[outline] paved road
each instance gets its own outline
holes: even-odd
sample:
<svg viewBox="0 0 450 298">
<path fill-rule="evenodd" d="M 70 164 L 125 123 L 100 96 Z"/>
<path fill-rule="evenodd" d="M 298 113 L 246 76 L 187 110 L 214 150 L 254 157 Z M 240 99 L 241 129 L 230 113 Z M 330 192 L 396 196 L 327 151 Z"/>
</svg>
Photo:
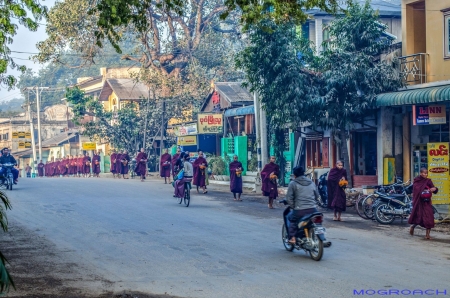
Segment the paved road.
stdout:
<svg viewBox="0 0 450 298">
<path fill-rule="evenodd" d="M 85 179 L 69 178 L 45 179 L 22 179 L 16 189 L 9 193 L 14 209 L 8 214 L 13 224 L 21 225 L 51 242 L 65 255 L 66 261 L 78 263 L 111 283 L 82 285 L 99 294 L 107 289 L 117 292 L 128 289 L 145 293 L 167 294 L 188 297 L 355 297 L 353 289 L 433 289 L 446 290 L 450 297 L 450 238 L 439 234 L 436 241 L 428 242 L 419 237 L 409 237 L 404 227 L 374 229 L 370 231 L 355 228 L 361 223 L 356 218 L 346 217 L 347 223 L 324 222 L 328 228 L 328 237 L 334 245 L 326 249 L 322 261 L 315 262 L 302 252 L 291 253 L 284 250 L 280 237 L 282 209 L 267 210 L 267 205 L 251 200 L 240 202 L 225 202 L 222 194 L 194 195 L 189 209 L 177 204 L 172 196 L 172 187 L 153 180 L 142 183 L 137 180 Z"/>
</svg>

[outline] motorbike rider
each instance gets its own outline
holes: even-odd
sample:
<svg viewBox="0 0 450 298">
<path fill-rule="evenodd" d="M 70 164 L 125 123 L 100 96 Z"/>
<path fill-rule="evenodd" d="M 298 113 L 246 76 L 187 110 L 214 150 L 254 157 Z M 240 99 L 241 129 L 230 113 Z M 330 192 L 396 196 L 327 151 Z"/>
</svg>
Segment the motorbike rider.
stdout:
<svg viewBox="0 0 450 298">
<path fill-rule="evenodd" d="M 0 161 L 0 165 L 7 164 L 5 163 L 10 163 L 14 165 L 15 166 L 17 165 L 17 163 L 14 157 L 9 153 L 9 149 L 5 147 L 1 151 Z M 11 169 L 11 173 L 12 171 L 14 181 L 12 182 L 15 184 L 17 184 L 18 180 L 19 171 L 15 168 L 14 167 L 12 168 Z M 4 176 L 5 172 L 5 170 L 4 168 L 0 168 L 0 176 Z"/>
<path fill-rule="evenodd" d="M 303 167 L 294 167 L 293 172 L 295 178 L 289 184 L 286 198 L 287 204 L 291 207 L 292 211 L 289 217 L 290 224 L 289 229 L 290 244 L 296 244 L 296 240 L 295 236 L 299 227 L 297 227 L 299 219 L 306 215 L 317 212 L 317 200 L 319 196 L 318 190 L 312 180 L 304 176 L 305 175 L 305 171 Z"/>
</svg>

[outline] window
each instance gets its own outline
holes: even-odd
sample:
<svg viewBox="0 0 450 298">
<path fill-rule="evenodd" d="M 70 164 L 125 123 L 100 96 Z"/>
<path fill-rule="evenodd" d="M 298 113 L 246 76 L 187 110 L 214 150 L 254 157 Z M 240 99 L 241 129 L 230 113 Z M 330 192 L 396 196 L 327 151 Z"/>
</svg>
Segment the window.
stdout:
<svg viewBox="0 0 450 298">
<path fill-rule="evenodd" d="M 429 141 L 430 143 L 437 142 L 449 142 L 449 120 L 447 117 L 447 122 L 446 124 L 436 125 L 430 125 L 431 127 L 431 132 L 429 135 Z"/>
<path fill-rule="evenodd" d="M 450 60 L 450 11 L 449 11 L 444 14 L 444 58 L 449 58 Z"/>
<path fill-rule="evenodd" d="M 316 168 L 319 167 L 323 167 L 322 154 L 322 139 L 315 139 L 311 140 L 306 140 L 306 166 L 308 167 L 312 167 Z"/>
</svg>

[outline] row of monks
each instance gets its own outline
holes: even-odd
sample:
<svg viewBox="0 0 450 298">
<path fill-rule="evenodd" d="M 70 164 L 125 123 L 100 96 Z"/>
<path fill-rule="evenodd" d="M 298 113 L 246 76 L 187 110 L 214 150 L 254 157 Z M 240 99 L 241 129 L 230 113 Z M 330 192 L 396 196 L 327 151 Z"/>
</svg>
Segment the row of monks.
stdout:
<svg viewBox="0 0 450 298">
<path fill-rule="evenodd" d="M 62 176 L 71 177 L 84 177 L 91 176 L 91 172 L 94 176 L 98 177 L 100 172 L 100 156 L 98 152 L 94 152 L 92 159 L 88 154 L 81 154 L 77 156 L 72 155 L 68 155 L 63 158 L 52 158 L 44 164 L 41 160 L 37 168 L 39 177 L 58 177 Z"/>
</svg>

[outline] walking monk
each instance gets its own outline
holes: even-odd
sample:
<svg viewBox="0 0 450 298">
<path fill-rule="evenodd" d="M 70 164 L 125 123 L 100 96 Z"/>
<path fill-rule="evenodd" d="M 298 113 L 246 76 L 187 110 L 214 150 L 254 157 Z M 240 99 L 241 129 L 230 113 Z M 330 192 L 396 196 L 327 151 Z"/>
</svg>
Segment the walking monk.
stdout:
<svg viewBox="0 0 450 298">
<path fill-rule="evenodd" d="M 99 156 L 98 152 L 94 152 L 94 154 L 92 160 L 92 172 L 94 176 L 95 177 L 99 177 L 100 169 L 100 154 Z"/>
<path fill-rule="evenodd" d="M 167 184 L 167 177 L 169 180 L 169 184 L 171 181 L 170 182 L 171 170 L 171 156 L 168 152 L 168 149 L 164 149 L 164 154 L 162 154 L 160 162 L 160 176 L 165 178 L 165 184 Z"/>
<path fill-rule="evenodd" d="M 120 180 L 121 177 L 122 167 L 122 162 L 121 162 L 123 151 L 123 150 L 118 153 L 117 154 L 116 156 L 115 169 L 117 176 Z"/>
<path fill-rule="evenodd" d="M 242 201 L 241 198 L 243 182 L 242 179 L 242 174 L 243 168 L 242 163 L 238 161 L 238 156 L 234 154 L 233 158 L 233 162 L 229 163 L 230 181 L 230 190 L 233 194 L 235 202 L 236 201 Z"/>
<path fill-rule="evenodd" d="M 208 165 L 206 160 L 203 156 L 203 153 L 200 149 L 198 152 L 198 158 L 194 161 L 193 165 L 194 171 L 193 184 L 197 186 L 197 191 L 199 194 L 199 188 L 200 186 L 203 190 L 203 194 L 207 194 L 206 187 L 206 180 L 207 170 L 206 170 Z"/>
<path fill-rule="evenodd" d="M 181 150 L 178 146 L 177 149 L 176 154 L 173 155 L 171 161 L 172 171 L 172 175 L 174 178 L 175 180 L 175 177 L 178 173 L 178 171 L 175 166 L 180 156 Z"/>
<path fill-rule="evenodd" d="M 135 170 L 136 174 L 140 176 L 141 178 L 141 182 L 143 182 L 146 174 L 146 167 L 147 159 L 147 155 L 144 151 L 144 148 L 141 148 L 141 150 L 138 154 L 136 158 L 136 162 L 137 164 Z"/>
<path fill-rule="evenodd" d="M 90 177 L 91 175 L 90 171 L 91 165 L 91 159 L 89 155 L 87 154 L 85 154 L 83 158 L 83 171 L 84 177 Z"/>
<path fill-rule="evenodd" d="M 277 184 L 277 180 L 280 173 L 280 167 L 275 163 L 276 159 L 275 156 L 271 156 L 269 164 L 266 164 L 261 172 L 262 190 L 264 196 L 268 196 L 268 205 L 269 209 L 274 209 L 273 204 L 274 199 L 278 196 Z"/>
<path fill-rule="evenodd" d="M 128 179 L 129 165 L 130 160 L 131 160 L 127 150 L 124 150 L 123 154 L 121 156 L 121 170 L 120 174 L 122 174 L 124 179 Z"/>
<path fill-rule="evenodd" d="M 115 163 L 117 156 L 117 154 L 115 150 L 112 150 L 112 154 L 110 156 L 110 171 L 113 175 L 113 178 L 115 178 L 116 168 L 116 163 Z"/>
<path fill-rule="evenodd" d="M 44 175 L 44 168 L 45 166 L 43 162 L 42 161 L 41 159 L 40 162 L 38 165 L 38 177 L 43 177 Z"/>
<path fill-rule="evenodd" d="M 79 155 L 77 159 L 77 171 L 78 177 L 81 177 L 83 173 L 83 154 L 79 154 Z"/>
</svg>

